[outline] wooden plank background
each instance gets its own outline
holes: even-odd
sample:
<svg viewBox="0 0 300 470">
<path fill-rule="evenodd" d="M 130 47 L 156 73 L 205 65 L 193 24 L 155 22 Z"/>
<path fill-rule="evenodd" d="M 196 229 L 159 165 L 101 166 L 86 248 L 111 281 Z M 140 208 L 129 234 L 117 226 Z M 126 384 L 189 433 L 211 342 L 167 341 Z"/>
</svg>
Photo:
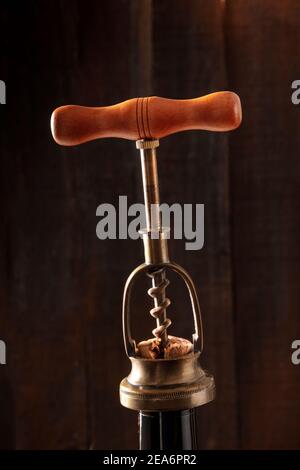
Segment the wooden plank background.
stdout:
<svg viewBox="0 0 300 470">
<path fill-rule="evenodd" d="M 299 121 L 299 109 L 291 104 L 291 84 L 300 74 L 300 63 L 292 51 L 292 44 L 298 44 L 300 39 L 300 3 L 292 0 L 284 2 L 267 0 L 262 2 L 227 1 L 226 21 L 227 49 L 227 60 L 230 84 L 240 94 L 244 109 L 244 123 L 240 130 L 230 142 L 230 159 L 233 263 L 236 329 L 236 349 L 238 356 L 238 375 L 241 424 L 240 434 L 242 448 L 300 448 L 300 369 L 290 364 L 291 342 L 300 336 L 300 251 L 299 247 L 300 171 L 299 152 L 300 144 Z"/>
<path fill-rule="evenodd" d="M 128 449 L 137 447 L 137 415 L 119 405 L 118 384 L 130 369 L 123 347 L 121 327 L 121 298 L 126 277 L 142 259 L 142 245 L 130 240 L 99 241 L 95 235 L 97 206 L 103 202 L 117 204 L 119 195 L 128 195 L 128 204 L 142 201 L 141 180 L 138 158 L 133 143 L 105 140 L 74 148 L 59 148 L 52 140 L 48 126 L 52 109 L 67 102 L 90 105 L 111 104 L 131 97 L 152 94 L 174 98 L 189 98 L 225 88 L 236 90 L 242 98 L 244 117 L 242 128 L 233 134 L 191 133 L 168 137 L 159 148 L 159 169 L 163 202 L 205 203 L 205 247 L 199 252 L 185 251 L 183 241 L 170 241 L 171 258 L 187 268 L 198 286 L 205 330 L 204 365 L 216 375 L 217 400 L 198 410 L 199 448 L 300 448 L 300 373 L 290 362 L 290 343 L 300 335 L 299 256 L 299 133 L 297 129 L 298 110 L 290 101 L 290 83 L 300 75 L 295 45 L 299 42 L 300 9 L 298 0 L 242 0 L 188 0 L 125 0 L 29 1 L 24 3 L 3 1 L 0 10 L 0 78 L 7 82 L 7 105 L 0 107 L 0 179 L 1 228 L 0 233 L 0 338 L 7 342 L 8 364 L 0 367 L 0 448 L 35 449 Z M 174 323 L 173 334 L 191 334 L 191 318 L 188 297 L 174 277 L 168 292 L 173 301 L 169 311 Z M 151 328 L 144 281 L 136 294 L 134 330 L 138 336 Z"/>
</svg>

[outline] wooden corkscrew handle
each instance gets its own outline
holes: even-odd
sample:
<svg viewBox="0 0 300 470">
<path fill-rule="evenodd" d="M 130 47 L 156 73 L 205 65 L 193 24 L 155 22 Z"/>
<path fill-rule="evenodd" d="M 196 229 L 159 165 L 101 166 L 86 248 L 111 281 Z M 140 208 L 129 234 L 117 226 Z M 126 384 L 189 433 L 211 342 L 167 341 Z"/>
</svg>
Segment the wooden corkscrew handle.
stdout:
<svg viewBox="0 0 300 470">
<path fill-rule="evenodd" d="M 190 130 L 228 131 L 237 128 L 240 124 L 242 116 L 240 99 L 234 92 L 224 91 L 210 94 L 199 98 L 182 100 L 167 99 L 154 96 L 143 98 L 134 98 L 112 106 L 104 107 L 87 107 L 72 105 L 63 106 L 56 109 L 53 113 L 51 119 L 51 128 L 54 139 L 60 145 L 70 146 L 101 138 L 114 137 L 132 140 L 147 139 L 158 139 L 178 132 Z"/>
</svg>

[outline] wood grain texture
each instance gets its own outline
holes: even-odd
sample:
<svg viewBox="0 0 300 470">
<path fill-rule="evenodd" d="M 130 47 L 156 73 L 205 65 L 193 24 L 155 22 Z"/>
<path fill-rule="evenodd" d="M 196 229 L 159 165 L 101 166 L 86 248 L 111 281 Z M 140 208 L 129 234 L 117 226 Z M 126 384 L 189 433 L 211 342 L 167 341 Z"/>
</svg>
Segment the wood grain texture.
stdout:
<svg viewBox="0 0 300 470">
<path fill-rule="evenodd" d="M 89 141 L 107 137 L 123 138 L 131 140 L 150 139 L 159 139 L 175 133 L 191 130 L 230 131 L 238 127 L 241 121 L 241 106 L 239 98 L 235 93 L 224 91 L 210 94 L 202 97 L 186 100 L 173 100 L 154 96 L 131 99 L 111 106 L 99 107 L 88 107 L 72 105 L 65 105 L 54 110 L 51 117 L 51 128 L 53 137 L 58 144 L 67 146 L 78 145 Z"/>
<path fill-rule="evenodd" d="M 119 401 L 119 382 L 128 374 L 130 367 L 124 348 L 122 334 L 121 309 L 123 288 L 126 278 L 135 263 L 139 262 L 136 242 L 127 240 L 99 240 L 96 235 L 96 226 L 99 220 L 96 216 L 96 209 L 100 203 L 109 203 L 117 207 L 119 195 L 129 194 L 128 205 L 136 201 L 135 189 L 139 183 L 133 179 L 136 166 L 136 150 L 134 144 L 129 142 L 103 140 L 76 148 L 60 149 L 54 142 L 55 156 L 67 159 L 66 171 L 72 175 L 73 201 L 77 216 L 76 229 L 79 243 L 82 247 L 80 282 L 82 286 L 83 313 L 85 317 L 84 338 L 88 384 L 87 422 L 88 426 L 87 447 L 98 449 L 129 449 L 138 447 L 136 414 L 122 407 Z M 91 106 L 98 102 L 120 102 L 130 96 L 131 80 L 131 50 L 129 46 L 131 39 L 131 14 L 130 1 L 101 2 L 93 0 L 88 2 L 88 9 L 85 2 L 79 2 L 78 14 L 82 27 L 78 33 L 78 47 L 79 61 L 74 80 L 66 79 L 70 88 L 70 96 L 54 106 L 70 102 L 79 102 Z"/>
<path fill-rule="evenodd" d="M 171 239 L 170 256 L 190 272 L 198 289 L 204 324 L 204 350 L 202 364 L 216 376 L 217 398 L 211 404 L 198 408 L 198 428 L 200 448 L 210 449 L 219 448 L 235 448 L 237 444 L 237 407 L 236 396 L 234 342 L 232 323 L 233 316 L 231 294 L 231 264 L 229 222 L 228 165 L 228 136 L 223 134 L 190 132 L 186 134 L 174 135 L 162 141 L 159 150 L 159 169 L 162 192 L 162 200 L 171 204 L 175 202 L 205 204 L 205 247 L 200 251 L 185 251 L 183 242 Z M 176 2 L 176 9 L 172 0 L 154 2 L 153 46 L 154 66 L 153 74 L 154 94 L 176 98 L 184 96 L 187 98 L 227 88 L 224 55 L 221 2 L 192 0 L 188 2 L 180 0 Z M 172 283 L 168 289 L 168 295 L 173 300 L 167 314 L 174 321 L 169 333 L 189 337 L 191 329 L 189 302 L 182 285 L 175 278 L 171 278 Z"/>
<path fill-rule="evenodd" d="M 66 158 L 56 158 L 49 131 L 49 112 L 53 103 L 68 98 L 62 89 L 64 83 L 63 68 L 72 70 L 76 62 L 74 55 L 76 5 L 63 1 L 52 2 L 45 8 L 42 2 L 29 1 L 23 6 L 8 1 L 1 5 L 1 35 L 5 36 L 6 53 L 1 53 L 1 61 L 5 65 L 8 94 L 7 105 L 1 107 L 1 170 L 0 199 L 3 206 L 1 221 L 2 242 L 1 247 L 1 292 L 3 308 L 0 312 L 1 331 L 7 344 L 8 363 L 5 367 L 6 387 L 1 381 L 1 394 L 10 389 L 12 394 L 5 399 L 6 414 L 1 413 L 0 422 L 4 419 L 7 424 L 0 427 L 1 442 L 5 442 L 11 428 L 15 429 L 14 446 L 18 449 L 74 449 L 86 447 L 86 373 L 82 335 L 84 294 L 80 282 L 80 264 L 81 248 L 78 235 L 74 236 L 77 218 L 72 185 L 72 169 L 68 171 Z M 69 15 L 62 15 L 67 7 Z M 5 374 L 1 367 L 0 374 Z"/>
<path fill-rule="evenodd" d="M 229 83 L 239 93 L 244 104 L 244 123 L 230 143 L 232 220 L 237 350 L 239 374 L 241 425 L 240 431 L 242 448 L 253 449 L 288 449 L 300 447 L 300 378 L 299 369 L 291 364 L 291 342 L 300 336 L 300 251 L 299 247 L 300 175 L 299 150 L 300 143 L 299 122 L 299 108 L 291 104 L 291 82 L 300 76 L 300 66 L 292 47 L 300 42 L 300 4 L 296 1 L 229 1 L 227 5 L 226 23 Z"/>
</svg>

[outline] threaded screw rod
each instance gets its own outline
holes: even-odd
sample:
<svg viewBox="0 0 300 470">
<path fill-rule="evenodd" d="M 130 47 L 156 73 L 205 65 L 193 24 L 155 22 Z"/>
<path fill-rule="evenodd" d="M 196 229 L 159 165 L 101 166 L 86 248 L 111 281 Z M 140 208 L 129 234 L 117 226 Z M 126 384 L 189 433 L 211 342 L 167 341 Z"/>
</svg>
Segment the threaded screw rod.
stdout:
<svg viewBox="0 0 300 470">
<path fill-rule="evenodd" d="M 156 320 L 157 327 L 151 331 L 156 338 L 160 338 L 162 346 L 165 347 L 168 342 L 167 328 L 172 324 L 171 320 L 166 317 L 166 310 L 171 303 L 170 299 L 166 297 L 165 292 L 166 288 L 169 284 L 169 280 L 165 277 L 165 271 L 164 267 L 159 269 L 152 272 L 148 273 L 148 276 L 152 278 L 152 287 L 148 291 L 148 295 L 154 299 L 154 307 L 150 311 L 151 316 L 153 316 Z"/>
</svg>

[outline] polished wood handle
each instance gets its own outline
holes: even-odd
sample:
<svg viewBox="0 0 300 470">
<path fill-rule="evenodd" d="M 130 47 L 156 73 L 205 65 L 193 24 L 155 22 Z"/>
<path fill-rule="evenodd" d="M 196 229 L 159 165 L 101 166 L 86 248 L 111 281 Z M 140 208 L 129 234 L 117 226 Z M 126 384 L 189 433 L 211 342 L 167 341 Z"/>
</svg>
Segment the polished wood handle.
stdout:
<svg viewBox="0 0 300 470">
<path fill-rule="evenodd" d="M 53 113 L 51 119 L 51 126 L 53 137 L 58 144 L 67 146 L 76 145 L 92 140 L 109 137 L 114 137 L 132 140 L 147 139 L 159 139 L 168 135 L 187 130 L 229 131 L 237 128 L 240 124 L 242 116 L 240 99 L 234 92 L 224 91 L 210 94 L 199 98 L 183 100 L 177 100 L 162 98 L 154 96 L 143 98 L 134 98 L 121 103 L 106 107 L 87 107 L 72 105 L 63 106 L 56 109 Z"/>
</svg>

